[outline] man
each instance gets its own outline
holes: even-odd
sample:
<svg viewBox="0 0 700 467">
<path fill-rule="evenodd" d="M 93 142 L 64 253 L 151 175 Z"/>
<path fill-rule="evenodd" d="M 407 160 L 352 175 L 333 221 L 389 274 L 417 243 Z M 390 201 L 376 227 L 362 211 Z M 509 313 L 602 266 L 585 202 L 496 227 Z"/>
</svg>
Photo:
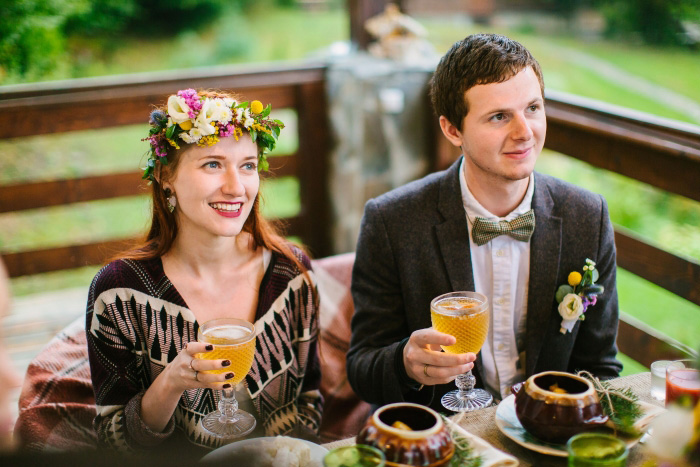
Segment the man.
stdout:
<svg viewBox="0 0 700 467">
<path fill-rule="evenodd" d="M 615 281 L 615 245 L 607 208 L 604 198 L 552 177 L 532 172 L 547 133 L 540 65 L 521 44 L 499 35 L 477 34 L 455 44 L 441 60 L 431 81 L 431 95 L 444 137 L 463 150 L 463 156 L 446 171 L 432 174 L 367 202 L 353 272 L 352 293 L 356 309 L 352 322 L 352 339 L 347 357 L 349 382 L 361 398 L 376 405 L 402 401 L 419 402 L 441 410 L 440 397 L 454 387 L 454 378 L 472 368 L 478 382 L 499 399 L 508 395 L 510 386 L 537 372 L 548 370 L 573 371 L 585 370 L 604 378 L 617 376 L 622 366 L 615 358 L 618 309 Z M 429 303 L 434 297 L 452 291 L 476 291 L 486 295 L 491 305 L 489 334 L 478 357 L 474 354 L 448 354 L 440 352 L 440 345 L 452 345 L 455 338 L 431 329 Z M 595 261 L 605 291 L 570 332 L 560 333 L 562 321 L 554 294 L 572 270 L 581 272 L 587 258 Z M 516 220 L 515 225 L 526 225 L 526 236 L 490 235 L 472 227 L 487 220 Z M 530 238 L 527 226 L 536 225 Z"/>
</svg>

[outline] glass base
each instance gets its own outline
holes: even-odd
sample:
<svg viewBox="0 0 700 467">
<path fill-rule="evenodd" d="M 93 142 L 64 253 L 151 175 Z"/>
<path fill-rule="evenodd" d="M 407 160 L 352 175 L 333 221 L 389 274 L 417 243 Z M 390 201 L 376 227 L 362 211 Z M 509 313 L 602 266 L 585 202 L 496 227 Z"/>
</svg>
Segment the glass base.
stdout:
<svg viewBox="0 0 700 467">
<path fill-rule="evenodd" d="M 462 397 L 459 390 L 454 390 L 447 393 L 442 397 L 441 402 L 444 408 L 456 412 L 467 412 L 481 409 L 490 406 L 494 399 L 488 391 L 481 389 L 473 389 L 466 392 L 466 396 Z"/>
<path fill-rule="evenodd" d="M 247 412 L 241 410 L 237 410 L 234 415 L 233 419 L 229 419 L 222 417 L 219 411 L 215 411 L 208 414 L 202 421 L 202 425 L 205 431 L 209 434 L 220 439 L 234 439 L 242 437 L 252 432 L 256 425 L 256 421 L 254 417 Z"/>
</svg>

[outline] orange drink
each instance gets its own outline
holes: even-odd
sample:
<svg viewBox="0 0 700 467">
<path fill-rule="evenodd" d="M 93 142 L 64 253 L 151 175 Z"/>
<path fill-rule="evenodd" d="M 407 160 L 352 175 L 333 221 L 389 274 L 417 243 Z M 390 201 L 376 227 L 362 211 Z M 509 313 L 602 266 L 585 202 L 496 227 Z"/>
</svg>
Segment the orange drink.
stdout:
<svg viewBox="0 0 700 467">
<path fill-rule="evenodd" d="M 444 298 L 431 304 L 431 317 L 433 328 L 441 332 L 454 336 L 457 340 L 456 344 L 449 346 L 441 346 L 446 353 L 478 353 L 486 339 L 488 333 L 489 321 L 488 304 L 475 298 L 457 296 Z"/>
<path fill-rule="evenodd" d="M 234 378 L 226 381 L 235 385 L 241 382 L 251 368 L 255 352 L 255 334 L 254 329 L 238 325 L 221 325 L 201 330 L 198 341 L 214 345 L 214 351 L 196 354 L 196 358 L 205 359 L 227 359 L 231 361 L 231 365 L 220 369 L 203 371 L 203 373 L 219 374 L 233 372 Z"/>
</svg>

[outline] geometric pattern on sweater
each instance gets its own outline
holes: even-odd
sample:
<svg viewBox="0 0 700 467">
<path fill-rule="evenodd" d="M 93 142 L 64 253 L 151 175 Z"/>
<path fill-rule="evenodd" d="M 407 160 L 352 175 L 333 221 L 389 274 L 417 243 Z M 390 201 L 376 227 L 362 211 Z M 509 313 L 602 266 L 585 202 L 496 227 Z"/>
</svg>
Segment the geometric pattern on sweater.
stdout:
<svg viewBox="0 0 700 467">
<path fill-rule="evenodd" d="M 142 444 L 130 436 L 129 423 L 143 423 L 140 419 L 126 420 L 124 408 L 129 401 L 145 390 L 182 349 L 187 342 L 196 341 L 198 323 L 162 270 L 160 259 L 146 261 L 121 260 L 109 264 L 97 274 L 91 286 L 87 314 L 87 339 L 97 410 L 95 425 L 100 440 L 117 449 L 132 449 Z M 266 435 L 290 434 L 300 423 L 317 434 L 321 419 L 320 370 L 316 346 L 318 330 L 318 302 L 304 278 L 291 261 L 274 253 L 261 285 L 256 321 L 256 352 L 252 368 L 243 382 L 257 411 L 256 418 L 262 423 Z M 218 441 L 208 436 L 201 427 L 201 418 L 217 408 L 220 392 L 207 389 L 190 389 L 183 393 L 173 416 L 175 427 L 194 444 L 213 448 L 218 446 Z M 309 267 L 309 259 L 296 250 L 300 259 Z M 313 272 L 308 272 L 315 289 Z"/>
</svg>

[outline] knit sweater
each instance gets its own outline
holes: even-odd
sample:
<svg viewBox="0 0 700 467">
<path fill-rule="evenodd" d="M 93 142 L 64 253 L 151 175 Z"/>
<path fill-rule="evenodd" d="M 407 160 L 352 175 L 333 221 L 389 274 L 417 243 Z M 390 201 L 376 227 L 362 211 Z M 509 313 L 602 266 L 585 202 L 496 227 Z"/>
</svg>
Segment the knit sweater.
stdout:
<svg viewBox="0 0 700 467">
<path fill-rule="evenodd" d="M 190 341 L 196 341 L 199 323 L 165 273 L 160 258 L 145 261 L 117 260 L 104 267 L 93 279 L 88 298 L 86 324 L 89 358 L 97 409 L 94 425 L 101 442 L 118 450 L 137 450 L 157 445 L 166 439 L 184 437 L 196 445 L 211 448 L 221 444 L 203 430 L 200 422 L 203 417 L 217 408 L 220 392 L 209 389 L 184 390 L 172 418 L 162 433 L 152 432 L 141 418 L 141 398 L 152 382 Z M 261 283 L 255 321 L 257 335 L 255 357 L 251 369 L 242 382 L 257 412 L 255 416 L 268 436 L 307 432 L 318 433 L 321 419 L 322 401 L 319 390 L 321 376 L 317 348 L 318 322 L 318 302 L 298 268 L 284 256 L 274 252 Z M 302 252 L 295 250 L 297 256 L 308 269 L 314 291 L 316 287 L 309 259 Z"/>
</svg>

